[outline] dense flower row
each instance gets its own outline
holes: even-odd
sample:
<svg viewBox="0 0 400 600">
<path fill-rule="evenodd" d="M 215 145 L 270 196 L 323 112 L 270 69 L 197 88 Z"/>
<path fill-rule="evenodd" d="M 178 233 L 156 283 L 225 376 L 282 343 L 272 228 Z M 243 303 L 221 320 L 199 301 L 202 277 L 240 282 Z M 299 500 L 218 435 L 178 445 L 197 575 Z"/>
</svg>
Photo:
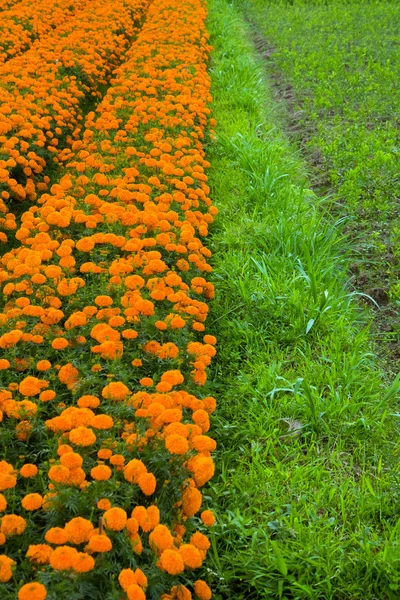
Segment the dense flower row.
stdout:
<svg viewBox="0 0 400 600">
<path fill-rule="evenodd" d="M 20 2 L 22 0 L 3 0 L 0 7 L 0 14 L 9 9 Z"/>
<path fill-rule="evenodd" d="M 3 600 L 14 600 L 17 587 L 19 600 L 39 600 L 71 597 L 141 600 L 146 598 L 210 600 L 212 590 L 197 574 L 211 544 L 205 532 L 215 521 L 205 502 L 200 488 L 213 476 L 215 441 L 207 434 L 216 400 L 209 394 L 206 370 L 215 354 L 216 339 L 204 329 L 213 286 L 208 280 L 210 251 L 202 243 L 216 212 L 208 196 L 204 142 L 208 130 L 210 93 L 206 65 L 208 53 L 204 0 L 154 0 L 143 28 L 97 111 L 88 115 L 82 137 L 76 141 L 64 177 L 23 214 L 16 236 L 20 245 L 4 255 L 0 263 L 0 365 L 3 387 L 0 391 L 2 459 L 0 463 L 0 541 L 5 547 L 0 559 Z"/>
<path fill-rule="evenodd" d="M 52 33 L 39 40 L 24 54 L 5 63 L 0 70 L 0 231 L 0 241 L 6 241 L 6 232 L 16 230 L 14 212 L 11 207 L 12 200 L 35 200 L 38 192 L 46 190 L 51 176 L 51 166 L 63 159 L 66 150 L 78 134 L 82 121 L 82 111 L 89 109 L 94 100 L 101 97 L 104 86 L 109 83 L 113 70 L 122 62 L 125 53 L 137 31 L 148 5 L 148 0 L 93 0 L 74 18 L 69 19 Z"/>
<path fill-rule="evenodd" d="M 66 20 L 72 18 L 77 12 L 83 8 L 87 0 L 22 0 L 8 10 L 1 13 L 0 26 L 0 65 L 13 57 L 21 54 L 29 48 L 34 40 L 52 32 L 55 27 L 61 24 Z"/>
</svg>

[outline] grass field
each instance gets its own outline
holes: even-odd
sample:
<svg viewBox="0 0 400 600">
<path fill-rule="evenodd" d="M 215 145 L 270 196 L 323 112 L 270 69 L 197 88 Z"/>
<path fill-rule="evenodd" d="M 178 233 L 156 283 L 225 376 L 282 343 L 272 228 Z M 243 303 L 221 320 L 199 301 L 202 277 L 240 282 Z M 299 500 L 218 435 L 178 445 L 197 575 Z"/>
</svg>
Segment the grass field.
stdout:
<svg viewBox="0 0 400 600">
<path fill-rule="evenodd" d="M 348 282 L 352 255 L 358 246 L 343 234 L 343 222 L 331 220 L 332 205 L 310 192 L 306 176 L 307 166 L 284 134 L 284 116 L 265 77 L 265 65 L 253 45 L 254 29 L 245 23 L 241 7 L 219 1 L 211 3 L 209 25 L 215 50 L 211 68 L 215 114 L 218 122 L 217 139 L 210 151 L 212 194 L 221 212 L 213 238 L 216 288 L 215 328 L 220 343 L 215 375 L 220 408 L 215 422 L 219 446 L 217 457 L 218 473 L 211 491 L 219 510 L 214 541 L 214 587 L 217 599 L 306 598 L 336 599 L 341 598 L 398 598 L 400 579 L 398 535 L 398 419 L 395 400 L 396 381 L 391 389 L 375 355 L 367 327 L 371 316 L 361 308 Z M 290 7 L 269 6 L 269 28 L 275 15 L 290 14 Z"/>
<path fill-rule="evenodd" d="M 398 1 L 308 2 L 273 2 L 254 0 L 248 3 L 248 10 L 265 40 L 268 58 L 267 67 L 279 96 L 286 99 L 290 129 L 294 140 L 303 150 L 312 168 L 312 183 L 320 194 L 333 194 L 336 202 L 332 209 L 336 215 L 347 217 L 347 231 L 353 240 L 351 272 L 354 286 L 372 297 L 381 308 L 377 312 L 375 334 L 393 373 L 399 372 L 400 240 L 399 201 L 400 195 L 400 97 L 398 93 L 400 70 L 399 40 L 400 32 Z"/>
</svg>

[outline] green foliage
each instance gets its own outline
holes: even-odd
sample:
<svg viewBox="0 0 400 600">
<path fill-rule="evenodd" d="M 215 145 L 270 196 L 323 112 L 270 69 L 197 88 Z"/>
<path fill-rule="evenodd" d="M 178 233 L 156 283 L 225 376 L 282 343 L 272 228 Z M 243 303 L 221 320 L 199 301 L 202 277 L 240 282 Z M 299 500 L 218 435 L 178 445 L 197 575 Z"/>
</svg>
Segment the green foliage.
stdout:
<svg viewBox="0 0 400 600">
<path fill-rule="evenodd" d="M 320 187 L 337 195 L 336 213 L 349 217 L 349 231 L 358 241 L 352 259 L 357 263 L 356 282 L 380 304 L 385 304 L 395 292 L 399 277 L 398 200 L 400 193 L 400 153 L 398 80 L 400 75 L 398 2 L 346 2 L 340 1 L 279 3 L 262 0 L 251 0 L 246 6 L 254 15 L 272 50 L 268 64 L 272 75 L 286 90 L 299 143 L 314 166 Z M 386 313 L 395 337 L 400 323 L 395 315 L 396 306 L 391 305 Z"/>
<path fill-rule="evenodd" d="M 294 149 L 281 134 L 278 112 L 249 38 L 250 32 L 237 8 L 221 0 L 211 0 L 208 26 L 214 51 L 211 69 L 217 135 L 210 147 L 212 197 L 221 211 L 213 237 L 214 267 L 217 296 L 213 308 L 214 326 L 219 343 L 213 378 L 220 408 L 214 421 L 219 447 L 216 462 L 219 468 L 209 491 L 218 507 L 218 523 L 213 528 L 213 564 L 210 570 L 216 600 L 313 599 L 395 599 L 400 595 L 398 526 L 400 502 L 397 468 L 399 458 L 398 415 L 395 406 L 398 380 L 389 388 L 378 368 L 368 333 L 369 314 L 361 312 L 347 284 L 351 245 L 343 233 L 343 221 L 332 222 L 327 211 L 332 207 L 327 199 L 319 199 L 308 189 L 303 166 Z"/>
</svg>

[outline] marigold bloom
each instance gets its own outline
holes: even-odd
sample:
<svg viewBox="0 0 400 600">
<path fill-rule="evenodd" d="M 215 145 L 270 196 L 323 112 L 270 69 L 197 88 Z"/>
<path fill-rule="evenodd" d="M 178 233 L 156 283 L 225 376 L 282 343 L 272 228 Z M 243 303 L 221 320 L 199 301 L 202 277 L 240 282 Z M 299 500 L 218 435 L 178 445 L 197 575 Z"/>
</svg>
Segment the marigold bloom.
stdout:
<svg viewBox="0 0 400 600">
<path fill-rule="evenodd" d="M 62 350 L 66 348 L 69 344 L 69 343 L 65 338 L 61 337 L 54 339 L 51 344 L 52 348 L 56 350 Z"/>
<path fill-rule="evenodd" d="M 82 466 L 83 462 L 83 459 L 81 455 L 72 451 L 68 452 L 64 452 L 60 457 L 60 464 L 70 469 L 78 468 Z"/>
<path fill-rule="evenodd" d="M 165 440 L 165 445 L 168 450 L 173 454 L 182 455 L 188 452 L 189 448 L 188 442 L 186 438 L 180 435 L 176 434 L 172 434 L 167 436 Z"/>
<path fill-rule="evenodd" d="M 49 384 L 46 381 L 40 380 L 35 377 L 27 376 L 19 385 L 19 390 L 22 395 L 27 397 L 31 397 L 36 395 L 40 393 L 43 387 L 45 387 Z"/>
<path fill-rule="evenodd" d="M 3 494 L 0 494 L 0 512 L 3 512 L 7 507 L 7 503 L 6 499 Z"/>
<path fill-rule="evenodd" d="M 125 527 L 127 520 L 127 513 L 122 509 L 118 507 L 113 507 L 105 512 L 103 516 L 105 525 L 107 528 L 116 531 L 121 531 Z"/>
<path fill-rule="evenodd" d="M 65 545 L 68 540 L 68 536 L 67 532 L 63 529 L 58 527 L 53 527 L 46 532 L 45 536 L 45 540 L 50 543 L 57 545 Z"/>
<path fill-rule="evenodd" d="M 194 590 L 199 599 L 200 600 L 211 600 L 212 596 L 211 588 L 207 585 L 205 581 L 201 580 L 197 580 L 194 584 Z"/>
<path fill-rule="evenodd" d="M 4 583 L 10 580 L 12 576 L 12 567 L 16 564 L 14 560 L 5 555 L 0 555 L 0 582 Z"/>
<path fill-rule="evenodd" d="M 72 567 L 75 572 L 80 573 L 85 573 L 94 569 L 95 563 L 94 558 L 89 555 L 83 552 L 79 552 L 73 557 L 72 562 Z"/>
<path fill-rule="evenodd" d="M 58 483 L 65 483 L 68 479 L 70 472 L 68 468 L 62 465 L 53 465 L 49 470 L 48 475 L 49 479 Z"/>
<path fill-rule="evenodd" d="M 47 564 L 53 551 L 52 547 L 46 544 L 39 544 L 37 545 L 30 545 L 26 554 L 27 558 L 28 558 L 33 562 L 37 564 Z"/>
<path fill-rule="evenodd" d="M 121 382 L 112 382 L 103 388 L 102 393 L 102 397 L 109 400 L 120 401 L 124 401 L 128 394 L 130 393 L 128 388 Z"/>
<path fill-rule="evenodd" d="M 41 360 L 37 362 L 36 367 L 39 371 L 45 371 L 50 369 L 52 365 L 51 365 L 50 361 L 46 360 Z"/>
<path fill-rule="evenodd" d="M 0 529 L 3 534 L 7 537 L 15 535 L 21 535 L 25 531 L 27 524 L 24 518 L 14 514 L 6 515 L 1 518 L 1 524 Z"/>
<path fill-rule="evenodd" d="M 185 565 L 186 566 L 193 569 L 198 568 L 202 565 L 202 557 L 198 549 L 194 545 L 188 544 L 184 544 L 180 546 L 178 551 L 182 558 Z"/>
<path fill-rule="evenodd" d="M 210 510 L 206 510 L 201 513 L 200 517 L 202 521 L 206 526 L 210 527 L 215 524 L 216 520 L 214 513 Z"/>
<path fill-rule="evenodd" d="M 90 473 L 92 478 L 99 481 L 105 481 L 109 479 L 112 475 L 112 471 L 108 466 L 104 465 L 99 465 L 97 466 L 92 468 Z"/>
<path fill-rule="evenodd" d="M 78 553 L 76 549 L 69 546 L 58 546 L 52 553 L 50 557 L 50 564 L 54 570 L 69 570 L 72 566 L 73 561 Z"/>
<path fill-rule="evenodd" d="M 111 508 L 111 503 L 109 499 L 107 499 L 103 498 L 98 501 L 97 506 L 100 510 L 107 510 Z"/>
<path fill-rule="evenodd" d="M 20 589 L 18 593 L 18 600 L 43 600 L 47 597 L 47 593 L 46 589 L 44 585 L 38 582 L 30 582 L 30 583 L 23 585 Z"/>
<path fill-rule="evenodd" d="M 96 552 L 101 553 L 110 551 L 112 548 L 112 544 L 111 540 L 107 536 L 103 534 L 104 535 L 94 535 L 90 538 L 85 550 L 89 552 Z"/>
<path fill-rule="evenodd" d="M 137 584 L 137 580 L 134 571 L 131 569 L 127 568 L 122 570 L 119 575 L 118 578 L 119 583 L 124 590 L 126 592 L 129 586 L 135 584 Z"/>
<path fill-rule="evenodd" d="M 149 543 L 152 549 L 156 552 L 161 553 L 165 550 L 173 548 L 174 543 L 174 539 L 169 529 L 164 524 L 158 524 L 154 529 L 149 536 Z"/>
<path fill-rule="evenodd" d="M 146 596 L 142 588 L 140 587 L 136 584 L 133 584 L 128 587 L 126 591 L 128 599 L 129 600 L 146 600 Z"/>
<path fill-rule="evenodd" d="M 69 434 L 69 441 L 74 444 L 78 446 L 86 447 L 93 444 L 97 440 L 96 436 L 92 430 L 84 426 L 79 426 L 79 427 L 72 429 Z"/>
<path fill-rule="evenodd" d="M 94 527 L 90 521 L 81 517 L 75 517 L 66 524 L 64 528 L 66 534 L 67 534 L 69 543 L 76 545 L 80 544 L 89 540 L 90 536 L 94 529 Z"/>
<path fill-rule="evenodd" d="M 82 396 L 78 399 L 77 404 L 80 408 L 92 408 L 90 409 L 96 408 L 100 405 L 100 401 L 98 397 L 91 395 L 86 395 Z"/>
<path fill-rule="evenodd" d="M 157 483 L 155 476 L 151 473 L 144 473 L 139 475 L 137 479 L 137 483 L 143 493 L 147 496 L 152 495 L 155 491 Z"/>
<path fill-rule="evenodd" d="M 42 505 L 44 500 L 43 501 L 43 497 L 39 494 L 35 493 L 32 493 L 27 495 L 22 499 L 21 504 L 25 510 L 31 511 L 39 509 Z"/>
<path fill-rule="evenodd" d="M 166 549 L 162 554 L 160 560 L 160 565 L 161 569 L 165 571 L 171 575 L 176 575 L 183 572 L 185 566 L 182 558 L 178 551 L 171 549 Z"/>
<path fill-rule="evenodd" d="M 193 487 L 187 487 L 183 492 L 182 496 L 183 510 L 184 514 L 188 517 L 193 517 L 200 509 L 202 502 L 202 494 L 197 488 Z"/>
</svg>

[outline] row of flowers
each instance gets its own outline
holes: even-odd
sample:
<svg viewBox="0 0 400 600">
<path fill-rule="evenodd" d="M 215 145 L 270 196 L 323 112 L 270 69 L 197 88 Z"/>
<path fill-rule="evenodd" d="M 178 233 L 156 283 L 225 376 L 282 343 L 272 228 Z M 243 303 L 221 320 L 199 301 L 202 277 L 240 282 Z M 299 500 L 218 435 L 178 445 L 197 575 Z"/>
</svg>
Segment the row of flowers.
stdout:
<svg viewBox="0 0 400 600">
<path fill-rule="evenodd" d="M 2 14 L 2 12 L 7 10 L 9 9 L 19 2 L 21 1 L 19 0 L 3 0 L 3 1 L 0 7 L 0 14 Z"/>
<path fill-rule="evenodd" d="M 54 28 L 73 16 L 86 5 L 86 0 L 22 0 L 9 9 L 2 12 L 0 22 L 0 65 L 12 58 L 23 53 L 32 45 L 35 40 L 52 32 Z"/>
<path fill-rule="evenodd" d="M 206 68 L 210 48 L 205 27 L 206 11 L 203 0 L 154 0 L 142 29 L 96 112 L 88 113 L 81 137 L 74 142 L 63 176 L 23 214 L 15 235 L 18 245 L 0 259 L 0 357 L 3 460 L 0 464 L 0 543 L 5 545 L 0 560 L 1 599 L 38 600 L 61 598 L 191 600 L 210 600 L 210 586 L 198 573 L 211 545 L 206 531 L 216 520 L 201 490 L 215 472 L 211 454 L 217 445 L 208 434 L 216 403 L 206 373 L 215 352 L 216 338 L 205 330 L 209 302 L 215 292 L 208 279 L 210 250 L 202 243 L 217 211 L 209 199 L 204 146 L 214 124 L 210 116 L 210 83 Z"/>
<path fill-rule="evenodd" d="M 124 59 L 125 54 L 138 32 L 150 0 L 92 0 L 74 18 L 68 19 L 51 33 L 38 40 L 27 52 L 5 63 L 0 70 L 0 231 L 0 242 L 4 243 L 17 226 L 12 201 L 19 200 L 35 201 L 37 194 L 47 189 L 53 175 L 52 168 L 70 156 L 71 144 L 79 135 L 84 114 L 102 97 L 115 69 Z"/>
</svg>

